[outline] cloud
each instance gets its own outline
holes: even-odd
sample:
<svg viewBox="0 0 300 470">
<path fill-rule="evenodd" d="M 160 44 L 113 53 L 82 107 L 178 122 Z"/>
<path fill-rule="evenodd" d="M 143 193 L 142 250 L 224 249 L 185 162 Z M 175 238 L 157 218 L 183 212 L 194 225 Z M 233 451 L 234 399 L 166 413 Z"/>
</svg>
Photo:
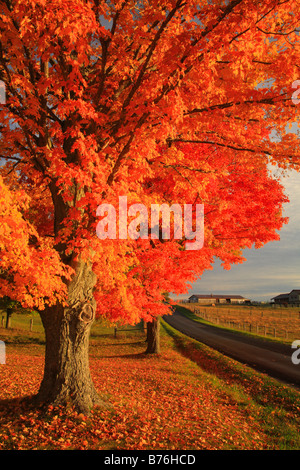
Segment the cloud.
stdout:
<svg viewBox="0 0 300 470">
<path fill-rule="evenodd" d="M 284 208 L 284 216 L 289 217 L 289 223 L 281 228 L 279 241 L 270 242 L 260 249 L 250 249 L 244 251 L 244 255 L 247 260 L 243 264 L 235 265 L 228 271 L 223 269 L 217 259 L 212 271 L 205 272 L 201 279 L 197 280 L 193 285 L 187 296 L 179 296 L 185 298 L 193 294 L 238 294 L 254 300 L 268 301 L 273 297 L 281 293 L 289 292 L 293 289 L 300 288 L 300 173 L 291 170 L 286 177 L 282 179 L 286 192 L 290 199 L 290 203 L 286 204 Z"/>
</svg>

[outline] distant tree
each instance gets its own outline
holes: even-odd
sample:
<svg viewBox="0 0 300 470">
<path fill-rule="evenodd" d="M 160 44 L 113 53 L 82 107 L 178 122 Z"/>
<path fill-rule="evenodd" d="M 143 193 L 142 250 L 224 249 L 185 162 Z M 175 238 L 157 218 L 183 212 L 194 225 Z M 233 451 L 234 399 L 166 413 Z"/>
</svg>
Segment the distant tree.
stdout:
<svg viewBox="0 0 300 470">
<path fill-rule="evenodd" d="M 11 324 L 11 317 L 14 310 L 14 306 L 16 303 L 17 302 L 12 302 L 9 298 L 3 297 L 5 298 L 0 298 L 0 310 L 5 311 L 6 315 L 5 328 L 9 328 Z"/>
<path fill-rule="evenodd" d="M 34 313 L 29 309 L 24 309 L 20 303 L 20 302 L 12 300 L 8 297 L 3 297 L 1 298 L 0 299 L 0 311 L 5 311 L 6 315 L 5 328 L 10 328 L 11 326 L 11 318 L 14 312 L 15 313 L 22 314 L 26 315 Z"/>
</svg>

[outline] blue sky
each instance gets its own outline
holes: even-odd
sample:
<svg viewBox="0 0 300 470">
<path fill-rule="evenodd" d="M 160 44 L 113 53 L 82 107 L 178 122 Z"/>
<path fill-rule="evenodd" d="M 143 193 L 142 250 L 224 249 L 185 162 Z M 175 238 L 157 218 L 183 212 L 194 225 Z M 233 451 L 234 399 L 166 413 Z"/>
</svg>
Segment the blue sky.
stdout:
<svg viewBox="0 0 300 470">
<path fill-rule="evenodd" d="M 270 242 L 260 249 L 248 249 L 244 251 L 244 256 L 247 260 L 243 264 L 233 265 L 229 271 L 222 268 L 220 261 L 216 260 L 213 270 L 205 272 L 201 278 L 195 282 L 187 295 L 182 295 L 175 298 L 187 298 L 193 294 L 238 294 L 255 301 L 269 301 L 273 297 L 281 293 L 289 292 L 293 289 L 300 289 L 300 172 L 290 171 L 282 180 L 284 186 L 290 202 L 284 205 L 284 216 L 289 218 L 289 223 L 281 228 L 279 241 Z M 297 126 L 293 126 L 292 132 L 297 132 Z M 298 129 L 299 138 L 300 133 Z"/>
<path fill-rule="evenodd" d="M 186 298 L 193 294 L 238 294 L 256 301 L 268 301 L 273 297 L 281 293 L 289 292 L 293 289 L 300 289 L 300 173 L 292 171 L 283 180 L 286 191 L 290 199 L 290 203 L 284 206 L 284 215 L 290 218 L 289 223 L 281 228 L 279 241 L 271 242 L 259 249 L 248 249 L 243 252 L 247 261 L 242 264 L 232 266 L 231 270 L 227 271 L 222 268 L 218 259 L 212 271 L 207 271 L 193 286 L 188 295 L 180 296 L 182 298 Z"/>
</svg>

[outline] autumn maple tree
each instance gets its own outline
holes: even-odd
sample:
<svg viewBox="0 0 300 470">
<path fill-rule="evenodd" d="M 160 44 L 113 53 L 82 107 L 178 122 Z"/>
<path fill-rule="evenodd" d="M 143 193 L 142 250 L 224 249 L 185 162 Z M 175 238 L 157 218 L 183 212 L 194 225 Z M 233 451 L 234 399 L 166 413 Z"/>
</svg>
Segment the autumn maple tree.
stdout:
<svg viewBox="0 0 300 470">
<path fill-rule="evenodd" d="M 281 205 L 287 200 L 281 185 L 268 170 L 272 164 L 285 168 L 298 168 L 299 156 L 296 136 L 286 134 L 286 125 L 297 120 L 297 107 L 291 100 L 293 82 L 298 79 L 299 39 L 299 1 L 218 0 L 214 2 L 173 0 L 169 1 L 29 0 L 6 0 L 0 2 L 0 79 L 5 83 L 6 103 L 0 107 L 1 132 L 0 225 L 0 294 L 39 310 L 45 330 L 46 344 L 44 375 L 38 395 L 39 401 L 62 403 L 71 400 L 84 413 L 101 401 L 90 377 L 88 358 L 89 331 L 96 315 L 124 323 L 149 322 L 170 310 L 163 301 L 165 292 L 186 292 L 189 284 L 213 265 L 215 257 L 222 259 L 225 269 L 243 260 L 243 249 L 254 245 L 258 247 L 277 238 L 283 222 Z M 186 250 L 184 238 L 98 238 L 97 233 L 97 207 L 105 203 L 118 208 L 119 196 L 127 196 L 128 204 L 141 203 L 148 208 L 153 204 L 204 204 L 204 246 L 198 250 Z M 273 130 L 281 138 L 271 139 Z"/>
</svg>

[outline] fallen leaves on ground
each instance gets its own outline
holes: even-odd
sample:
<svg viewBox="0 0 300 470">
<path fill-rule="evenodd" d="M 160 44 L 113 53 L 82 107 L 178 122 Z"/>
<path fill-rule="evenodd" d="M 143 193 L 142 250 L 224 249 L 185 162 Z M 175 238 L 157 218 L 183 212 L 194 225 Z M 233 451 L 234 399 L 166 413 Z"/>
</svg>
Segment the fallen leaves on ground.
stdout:
<svg viewBox="0 0 300 470">
<path fill-rule="evenodd" d="M 198 364 L 174 349 L 169 339 L 164 336 L 162 352 L 159 356 L 145 354 L 145 341 L 136 335 L 122 338 L 105 337 L 91 341 L 90 356 L 90 368 L 95 385 L 100 395 L 108 400 L 113 407 L 109 410 L 94 409 L 89 417 L 77 413 L 72 409 L 60 407 L 35 408 L 24 398 L 37 392 L 43 374 L 44 350 L 42 345 L 32 344 L 23 344 L 8 345 L 6 365 L 0 365 L 0 450 L 13 449 L 132 449 L 136 450 L 207 449 L 265 449 L 274 448 L 274 441 L 267 435 L 259 417 L 259 413 L 252 403 L 249 388 L 245 385 L 243 399 L 234 398 L 232 377 L 229 370 L 223 369 L 223 379 L 218 379 Z M 202 353 L 202 360 L 208 364 L 213 360 Z"/>
</svg>

